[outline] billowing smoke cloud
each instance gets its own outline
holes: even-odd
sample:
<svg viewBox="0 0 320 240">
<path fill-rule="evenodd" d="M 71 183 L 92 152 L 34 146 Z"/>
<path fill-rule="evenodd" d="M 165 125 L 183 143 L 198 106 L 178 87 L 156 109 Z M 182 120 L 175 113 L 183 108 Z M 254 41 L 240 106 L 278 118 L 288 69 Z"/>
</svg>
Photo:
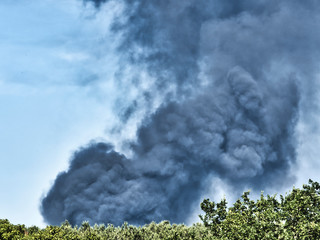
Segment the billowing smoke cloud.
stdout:
<svg viewBox="0 0 320 240">
<path fill-rule="evenodd" d="M 291 167 L 296 161 L 296 149 L 295 128 L 297 121 L 311 109 L 318 70 L 320 34 L 316 24 L 320 19 L 318 12 L 320 5 L 317 1 L 275 1 L 253 0 L 239 1 L 213 0 L 209 1 L 187 0 L 140 1 L 124 0 L 125 7 L 123 13 L 125 17 L 115 21 L 113 30 L 123 38 L 118 50 L 125 54 L 128 63 L 146 70 L 156 81 L 148 91 L 141 93 L 151 101 L 154 95 L 165 93 L 162 103 L 152 114 L 145 116 L 137 131 L 137 139 L 128 143 L 133 155 L 129 158 L 115 151 L 109 143 L 93 142 L 77 151 L 72 158 L 69 169 L 58 175 L 53 186 L 42 202 L 41 210 L 46 221 L 52 224 L 58 224 L 67 219 L 73 224 L 79 224 L 85 220 L 95 223 L 112 223 L 118 225 L 125 221 L 136 225 L 165 219 L 175 222 L 184 222 L 207 187 L 213 175 L 236 187 L 248 186 L 259 190 L 270 185 L 282 186 L 292 181 Z M 128 106 L 129 113 L 142 106 L 137 99 L 134 105 Z M 98 8 L 107 1 L 91 1 Z M 132 87 L 140 88 L 138 81 L 132 81 Z"/>
</svg>

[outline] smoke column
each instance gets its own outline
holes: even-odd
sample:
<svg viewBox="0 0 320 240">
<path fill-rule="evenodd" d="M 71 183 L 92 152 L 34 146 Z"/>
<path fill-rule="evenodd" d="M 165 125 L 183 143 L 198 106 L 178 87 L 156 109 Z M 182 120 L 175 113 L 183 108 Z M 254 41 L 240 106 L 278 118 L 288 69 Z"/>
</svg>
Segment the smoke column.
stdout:
<svg viewBox="0 0 320 240">
<path fill-rule="evenodd" d="M 59 224 L 67 219 L 73 224 L 81 224 L 85 219 L 91 223 L 111 223 L 119 225 L 126 221 L 132 224 L 143 224 L 153 221 L 169 220 L 176 223 L 185 222 L 202 194 L 207 190 L 212 176 L 218 177 L 238 190 L 247 185 L 259 191 L 267 186 L 282 186 L 293 182 L 291 167 L 296 161 L 296 146 L 295 127 L 300 118 L 306 121 L 311 117 L 307 114 L 314 109 L 313 101 L 316 92 L 319 57 L 320 35 L 318 26 L 320 5 L 318 1 L 234 0 L 163 0 L 159 1 L 139 0 L 123 0 L 123 15 L 114 20 L 112 31 L 122 38 L 118 51 L 124 56 L 126 64 L 142 69 L 153 79 L 148 90 L 142 90 L 134 105 L 127 106 L 128 110 L 123 118 L 125 123 L 137 109 L 145 107 L 161 94 L 161 104 L 153 111 L 145 115 L 137 130 L 137 139 L 128 143 L 133 155 L 129 158 L 115 150 L 110 143 L 92 141 L 74 153 L 68 170 L 59 174 L 50 190 L 42 200 L 41 209 L 44 219 L 51 224 Z M 98 9 L 108 0 L 88 0 Z M 129 79 L 130 87 L 141 88 L 141 82 Z"/>
</svg>

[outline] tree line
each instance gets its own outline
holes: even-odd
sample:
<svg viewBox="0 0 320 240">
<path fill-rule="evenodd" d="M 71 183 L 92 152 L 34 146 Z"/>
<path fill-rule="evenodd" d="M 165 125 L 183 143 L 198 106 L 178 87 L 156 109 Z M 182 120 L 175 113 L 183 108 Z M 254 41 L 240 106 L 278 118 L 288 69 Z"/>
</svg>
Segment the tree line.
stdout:
<svg viewBox="0 0 320 240">
<path fill-rule="evenodd" d="M 118 227 L 111 225 L 97 225 L 92 226 L 87 222 L 83 222 L 81 226 L 71 226 L 67 220 L 59 226 L 48 226 L 42 229 L 35 226 L 27 227 L 24 225 L 16 225 L 12 224 L 6 219 L 0 220 L 0 239 L 8 240 L 19 239 L 68 239 L 72 240 L 93 239 L 134 239 L 138 240 L 177 239 L 213 239 L 291 239 L 320 239 L 320 184 L 309 179 L 309 183 L 304 185 L 301 189 L 297 188 L 293 188 L 289 194 L 277 196 L 264 196 L 262 192 L 260 198 L 256 200 L 251 200 L 249 196 L 249 192 L 245 192 L 232 206 L 228 208 L 226 198 L 216 203 L 207 199 L 203 200 L 201 207 L 204 213 L 199 216 L 202 222 L 188 226 L 181 224 L 172 224 L 168 221 L 163 221 L 159 223 L 153 222 L 143 226 L 133 226 L 126 223 Z"/>
</svg>

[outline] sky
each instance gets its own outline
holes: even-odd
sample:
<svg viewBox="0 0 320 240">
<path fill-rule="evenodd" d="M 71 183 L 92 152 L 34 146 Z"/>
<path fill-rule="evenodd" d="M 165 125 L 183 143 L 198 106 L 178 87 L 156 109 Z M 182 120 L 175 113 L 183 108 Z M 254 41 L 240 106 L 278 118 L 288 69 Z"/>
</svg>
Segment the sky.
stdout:
<svg viewBox="0 0 320 240">
<path fill-rule="evenodd" d="M 311 179 L 319 181 L 320 132 L 319 95 L 319 59 L 312 46 L 318 42 L 318 33 L 311 24 L 318 16 L 310 14 L 310 20 L 301 10 L 303 32 L 293 17 L 291 4 L 280 6 L 279 17 L 267 17 L 260 13 L 254 5 L 247 4 L 248 14 L 226 19 L 223 15 L 236 14 L 230 10 L 204 20 L 204 12 L 191 19 L 201 26 L 191 24 L 187 21 L 190 16 L 182 14 L 181 21 L 175 18 L 176 10 L 189 7 L 172 0 L 169 10 L 161 5 L 146 4 L 145 9 L 159 13 L 152 18 L 137 10 L 132 13 L 122 10 L 132 6 L 128 3 L 120 4 L 115 2 L 68 0 L 1 0 L 0 5 L 0 161 L 0 218 L 6 218 L 16 224 L 44 226 L 49 222 L 56 224 L 63 218 L 70 218 L 73 223 L 85 220 L 104 222 L 111 220 L 99 216 L 112 211 L 99 206 L 112 206 L 120 197 L 145 201 L 146 209 L 141 209 L 131 202 L 127 205 L 138 210 L 127 215 L 122 212 L 114 213 L 116 224 L 128 219 L 134 223 L 141 224 L 154 218 L 166 217 L 178 222 L 194 222 L 198 211 L 194 209 L 199 199 L 188 193 L 188 189 L 202 197 L 218 198 L 235 190 L 227 185 L 239 186 L 240 192 L 249 186 L 259 191 L 265 184 L 249 185 L 258 179 L 269 183 L 273 178 L 287 183 L 282 186 L 272 185 L 270 189 L 284 193 L 294 185 L 299 186 Z M 83 180 L 75 173 L 90 176 L 90 171 L 76 168 L 78 162 L 92 163 L 93 181 L 108 184 L 123 185 L 123 193 L 111 195 L 97 194 L 99 186 L 85 189 L 80 188 L 77 196 L 84 196 L 78 205 L 65 205 L 80 211 L 75 217 L 70 213 L 53 217 L 54 195 L 63 202 L 68 202 L 73 196 L 59 194 L 64 186 L 78 187 L 74 182 L 86 183 L 90 177 Z M 254 37 L 265 17 L 267 29 L 276 29 L 280 32 L 284 22 L 289 19 L 296 28 L 287 30 L 288 39 L 300 38 L 301 46 L 293 40 L 285 41 L 272 30 L 261 33 L 270 43 L 264 44 Z M 176 197 L 170 195 L 175 191 L 182 191 L 180 200 L 195 211 L 183 216 L 174 216 L 168 213 L 172 208 L 182 213 L 173 203 Z M 102 195 L 92 206 L 99 209 L 94 213 L 78 210 L 81 205 L 89 206 L 89 201 L 82 193 L 86 192 Z M 112 28 L 115 17 L 132 14 L 132 27 L 125 19 L 117 18 L 129 26 L 116 31 Z M 101 173 L 96 169 L 94 163 L 113 170 L 118 163 L 122 167 L 121 171 L 108 171 Z M 287 160 L 281 165 L 271 165 L 274 152 Z M 150 199 L 152 194 L 169 208 L 160 207 L 156 210 Z M 261 54 L 261 59 L 241 49 L 249 43 L 253 50 Z M 242 146 L 248 146 L 259 141 L 259 147 L 228 149 L 242 141 Z M 138 21 L 141 16 L 146 18 L 158 32 L 152 32 L 148 26 Z M 231 156 L 245 157 L 251 160 L 240 166 Z M 289 125 L 293 127 L 287 135 L 280 134 L 277 128 Z M 299 93 L 295 95 L 295 86 L 288 77 L 294 72 Z M 169 190 L 158 189 L 153 186 L 170 184 L 175 187 Z M 214 134 L 210 137 L 200 131 L 206 125 Z M 237 25 L 243 24 L 254 30 L 240 34 L 243 29 Z M 290 117 L 285 122 L 277 103 Z M 289 89 L 288 94 L 281 95 L 277 88 Z M 269 155 L 263 160 L 255 157 L 255 153 Z M 199 39 L 195 40 L 187 33 L 199 34 Z M 246 132 L 238 133 L 238 129 L 250 129 L 251 135 Z M 228 40 L 235 32 L 236 44 Z M 269 50 L 275 53 L 282 46 L 279 55 L 267 54 Z M 226 84 L 218 80 L 227 73 Z M 277 166 L 283 173 L 278 173 L 269 166 Z M 181 33 L 170 22 L 181 25 Z M 270 150 L 276 142 L 282 147 Z M 252 64 L 240 56 L 245 53 Z M 300 64 L 302 54 L 308 60 Z M 190 158 L 183 167 L 182 158 Z M 279 178 L 284 173 L 294 177 Z M 264 126 L 265 123 L 274 124 L 274 128 Z M 204 168 L 215 168 L 210 174 Z M 63 170 L 66 177 L 57 177 Z M 140 32 L 145 32 L 146 36 L 139 38 Z M 124 183 L 121 179 L 125 176 L 129 180 Z M 226 127 L 226 133 L 217 129 Z M 202 182 L 208 183 L 210 187 L 204 187 Z M 235 184 L 240 179 L 244 185 Z M 200 159 L 196 166 L 193 159 Z M 102 3 L 98 7 L 91 2 Z M 117 160 L 114 166 L 108 164 Z M 112 192 L 112 185 L 106 192 Z M 250 126 L 243 122 L 253 122 Z M 313 79 L 306 84 L 308 77 Z M 218 121 L 227 122 L 226 126 Z M 234 171 L 230 166 L 239 168 Z M 195 4 L 190 0 L 186 4 Z M 264 72 L 259 72 L 260 65 Z"/>
<path fill-rule="evenodd" d="M 43 226 L 43 221 L 39 211 L 39 200 L 52 183 L 57 173 L 67 168 L 68 161 L 72 153 L 79 145 L 84 144 L 92 138 L 103 138 L 105 129 L 114 121 L 111 112 L 111 103 L 114 97 L 112 82 L 114 69 L 113 63 L 115 58 L 112 53 L 112 40 L 108 34 L 109 20 L 108 16 L 99 17 L 92 8 L 85 8 L 80 1 L 26 0 L 14 2 L 5 0 L 0 3 L 1 32 L 0 49 L 1 54 L 0 67 L 0 143 L 0 156 L 1 166 L 0 170 L 1 194 L 0 210 L 2 218 L 6 218 L 15 223 L 33 224 Z M 96 82 L 99 78 L 107 79 L 103 84 Z M 87 86 L 86 82 L 94 83 Z"/>
</svg>

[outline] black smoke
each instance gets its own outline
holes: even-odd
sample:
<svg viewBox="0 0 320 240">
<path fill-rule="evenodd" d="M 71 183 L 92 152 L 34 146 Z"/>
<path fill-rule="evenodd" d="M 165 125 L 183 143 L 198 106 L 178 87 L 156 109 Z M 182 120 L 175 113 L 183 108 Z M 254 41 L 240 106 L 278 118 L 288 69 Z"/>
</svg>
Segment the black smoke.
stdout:
<svg viewBox="0 0 320 240">
<path fill-rule="evenodd" d="M 318 12 L 320 5 L 317 1 L 227 0 L 187 0 L 183 1 L 173 0 L 152 1 L 146 0 L 123 0 L 123 17 L 115 19 L 112 29 L 114 33 L 122 36 L 118 51 L 125 56 L 125 62 L 147 71 L 156 81 L 148 90 L 140 93 L 150 102 L 157 96 L 163 94 L 162 103 L 153 113 L 144 117 L 137 130 L 137 139 L 128 143 L 133 155 L 129 158 L 115 151 L 110 143 L 92 142 L 75 153 L 68 170 L 59 174 L 47 196 L 42 200 L 41 211 L 46 221 L 52 224 L 59 224 L 67 218 L 72 224 L 79 224 L 85 220 L 95 223 L 112 223 L 118 225 L 126 221 L 133 224 L 143 224 L 166 219 L 177 223 L 186 221 L 200 197 L 208 188 L 212 176 L 218 177 L 237 189 L 247 186 L 259 190 L 271 185 L 280 187 L 294 180 L 290 168 L 296 161 L 296 146 L 295 127 L 300 118 L 306 118 L 313 108 L 312 103 L 316 85 L 317 65 L 320 59 L 319 50 L 320 36 L 317 24 L 320 19 Z M 125 119 L 129 119 L 133 112 L 144 106 L 138 98 L 125 112 Z M 99 8 L 108 1 L 87 1 Z M 139 81 L 132 80 L 130 87 L 140 88 Z"/>
</svg>

